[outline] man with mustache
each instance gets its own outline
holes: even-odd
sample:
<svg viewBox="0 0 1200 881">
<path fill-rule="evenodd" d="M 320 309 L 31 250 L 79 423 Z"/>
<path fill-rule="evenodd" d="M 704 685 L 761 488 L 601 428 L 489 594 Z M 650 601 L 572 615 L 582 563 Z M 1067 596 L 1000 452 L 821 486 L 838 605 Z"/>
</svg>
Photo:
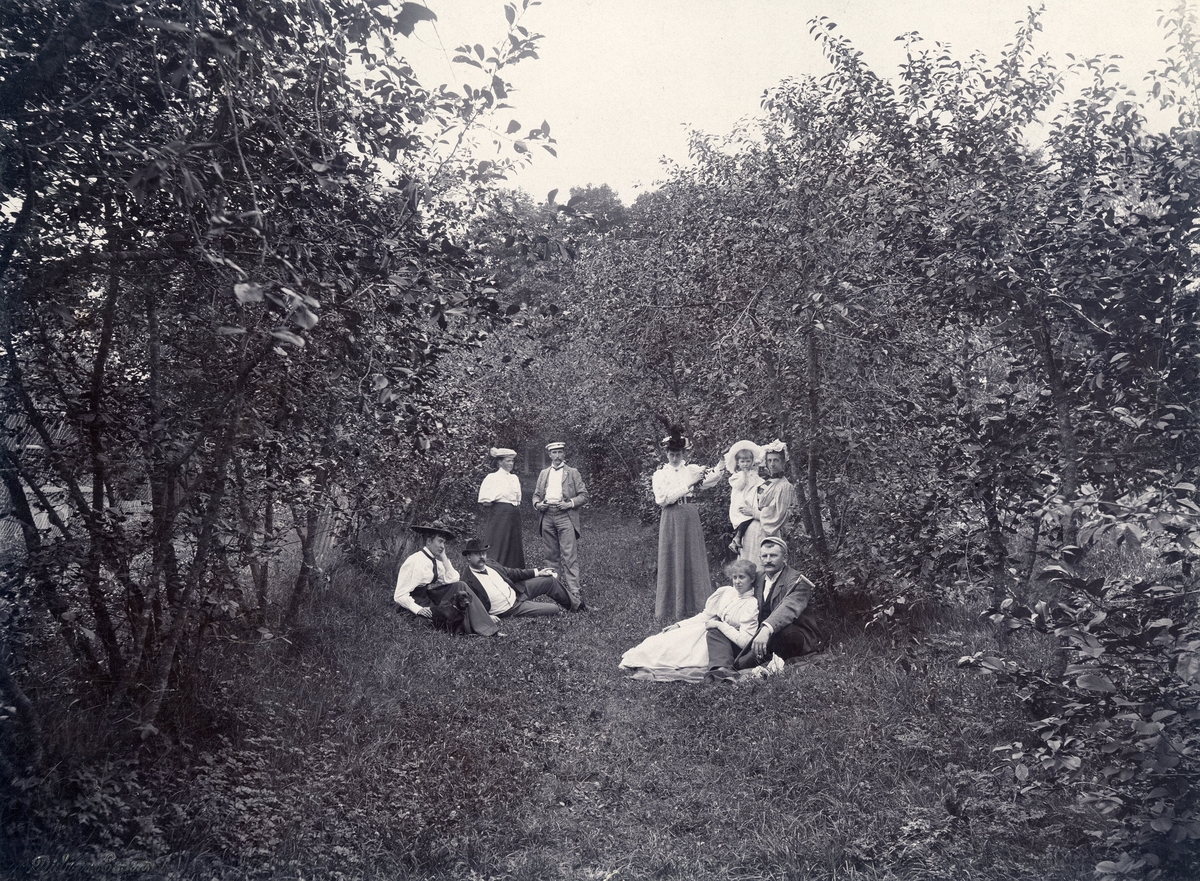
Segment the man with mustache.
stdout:
<svg viewBox="0 0 1200 881">
<path fill-rule="evenodd" d="M 759 628 L 751 643 L 743 650 L 717 629 L 707 633 L 710 673 L 715 678 L 722 678 L 736 670 L 759 666 L 776 654 L 784 660 L 817 651 L 821 646 L 821 638 L 809 606 L 814 584 L 787 564 L 788 546 L 782 538 L 769 537 L 762 540 L 760 547 L 761 570 L 755 583 L 755 593 L 759 603 Z"/>
<path fill-rule="evenodd" d="M 571 597 L 555 576 L 554 570 L 549 568 L 529 569 L 508 568 L 488 560 L 488 546 L 478 539 L 473 538 L 460 549 L 468 567 L 463 574 L 463 581 L 477 596 L 489 613 L 501 618 L 518 617 L 555 616 L 571 606 Z"/>
<path fill-rule="evenodd" d="M 587 610 L 581 595 L 578 550 L 580 530 L 579 508 L 587 504 L 588 498 L 586 487 L 578 470 L 565 464 L 565 443 L 553 442 L 546 445 L 552 466 L 541 470 L 533 496 L 533 507 L 541 513 L 540 532 L 544 544 L 546 561 L 552 567 L 557 567 L 562 584 L 571 598 L 571 611 Z"/>
</svg>

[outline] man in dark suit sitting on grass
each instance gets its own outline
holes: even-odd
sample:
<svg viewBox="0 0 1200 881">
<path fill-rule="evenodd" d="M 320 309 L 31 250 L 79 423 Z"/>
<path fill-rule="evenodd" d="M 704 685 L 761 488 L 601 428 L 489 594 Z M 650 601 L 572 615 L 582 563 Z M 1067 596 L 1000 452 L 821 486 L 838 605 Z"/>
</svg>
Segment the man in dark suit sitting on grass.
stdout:
<svg viewBox="0 0 1200 881">
<path fill-rule="evenodd" d="M 501 618 L 557 615 L 572 605 L 570 596 L 551 568 L 529 569 L 512 569 L 488 562 L 487 555 L 488 546 L 475 537 L 460 549 L 468 567 L 461 577 L 491 614 Z M 548 601 L 535 597 L 550 597 Z"/>
</svg>

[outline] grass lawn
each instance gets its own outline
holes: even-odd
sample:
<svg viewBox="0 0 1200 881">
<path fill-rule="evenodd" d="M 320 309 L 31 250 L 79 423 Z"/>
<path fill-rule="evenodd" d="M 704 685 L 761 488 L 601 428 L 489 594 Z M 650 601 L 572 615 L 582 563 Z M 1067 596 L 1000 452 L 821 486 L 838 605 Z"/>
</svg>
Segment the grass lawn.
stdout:
<svg viewBox="0 0 1200 881">
<path fill-rule="evenodd" d="M 958 656 L 995 645 L 991 633 L 969 621 L 900 645 L 853 632 L 819 656 L 767 680 L 734 686 L 635 682 L 616 669 L 621 652 L 656 629 L 652 619 L 656 530 L 594 509 L 585 516 L 583 571 L 588 614 L 506 622 L 507 639 L 453 638 L 393 612 L 388 582 L 340 573 L 307 614 L 312 626 L 289 644 L 235 647 L 237 674 L 211 696 L 220 724 L 113 782 L 142 831 L 66 853 L 48 851 L 19 867 L 25 877 L 600 879 L 673 878 L 730 879 L 1085 879 L 1097 858 L 1084 831 L 1088 817 L 1036 790 L 1024 794 L 990 749 L 1019 736 L 1021 711 L 1007 691 L 954 664 Z M 531 561 L 540 559 L 540 545 L 531 532 L 526 545 Z"/>
</svg>

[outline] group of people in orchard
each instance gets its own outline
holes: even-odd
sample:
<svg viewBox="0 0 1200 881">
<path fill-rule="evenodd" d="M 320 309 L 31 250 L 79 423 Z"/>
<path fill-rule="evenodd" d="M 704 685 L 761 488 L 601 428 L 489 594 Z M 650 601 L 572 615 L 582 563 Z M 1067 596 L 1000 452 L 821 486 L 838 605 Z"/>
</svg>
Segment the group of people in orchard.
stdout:
<svg viewBox="0 0 1200 881">
<path fill-rule="evenodd" d="M 674 426 L 663 442 L 666 461 L 651 478 L 654 501 L 661 507 L 655 619 L 675 621 L 623 655 L 620 667 L 635 671 L 640 678 L 665 679 L 737 676 L 737 672 L 769 664 L 776 666 L 820 648 L 820 636 L 811 612 L 812 583 L 788 564 L 789 549 L 783 532 L 796 504 L 796 491 L 786 476 L 788 446 L 778 439 L 762 447 L 748 439 L 735 442 L 711 469 L 686 461 L 692 443 Z M 707 551 L 695 499 L 697 491 L 716 487 L 724 477 L 730 487 L 729 515 L 733 536 L 728 549 L 738 558 L 724 569 L 730 583 L 714 591 L 710 580 Z"/>
<path fill-rule="evenodd" d="M 643 679 L 735 678 L 742 671 L 785 661 L 818 650 L 821 641 L 809 608 L 813 584 L 788 564 L 789 549 L 783 533 L 796 501 L 795 491 L 785 474 L 788 451 L 782 440 L 762 446 L 748 440 L 737 441 L 711 469 L 687 462 L 691 442 L 675 427 L 663 442 L 667 461 L 652 475 L 653 499 L 661 509 L 654 618 L 672 623 L 624 654 L 619 665 Z M 461 549 L 466 569 L 460 573 L 447 556 L 447 543 L 458 540 L 453 531 L 437 523 L 412 527 L 424 537 L 424 546 L 402 562 L 393 595 L 398 607 L 447 629 L 486 636 L 503 636 L 503 618 L 548 616 L 588 610 L 580 588 L 580 509 L 588 503 L 587 487 L 578 470 L 566 463 L 566 444 L 554 441 L 545 447 L 551 463 L 538 476 L 531 504 L 537 513 L 546 566 L 528 568 L 522 540 L 522 487 L 514 469 L 516 450 L 495 446 L 489 452 L 497 468 L 482 481 L 477 498 L 483 513 L 480 537 L 468 540 Z M 724 479 L 730 487 L 731 562 L 724 569 L 728 583 L 714 590 L 696 499 L 698 491 L 716 488 Z"/>
<path fill-rule="evenodd" d="M 400 608 L 450 630 L 486 636 L 504 636 L 500 621 L 507 617 L 532 617 L 587 610 L 580 589 L 577 541 L 580 534 L 579 510 L 589 501 L 585 484 L 578 470 L 565 464 L 565 444 L 557 441 L 546 446 L 552 464 L 540 473 L 532 504 L 540 514 L 540 531 L 545 548 L 546 567 L 526 568 L 520 513 L 522 489 L 514 470 L 516 451 L 493 447 L 489 452 L 498 469 L 484 477 L 477 500 L 485 513 L 481 538 L 471 538 L 460 551 L 468 567 L 462 577 L 447 557 L 447 543 L 458 540 L 455 532 L 437 523 L 411 527 L 425 539 L 423 547 L 408 557 L 399 569 L 393 599 Z"/>
<path fill-rule="evenodd" d="M 539 531 L 544 544 L 546 561 L 561 571 L 561 582 L 570 598 L 569 608 L 573 611 L 586 610 L 580 588 L 580 569 L 577 543 L 580 533 L 580 510 L 588 501 L 586 486 L 578 470 L 566 464 L 565 443 L 553 442 L 545 446 L 552 464 L 540 472 L 533 498 L 533 508 L 540 513 Z M 513 472 L 516 454 L 513 449 L 492 447 L 489 452 L 498 469 L 486 476 L 479 489 L 478 502 L 485 512 L 482 534 L 484 544 L 490 548 L 493 559 L 506 566 L 523 569 L 525 565 L 520 508 L 522 493 L 519 479 Z"/>
</svg>

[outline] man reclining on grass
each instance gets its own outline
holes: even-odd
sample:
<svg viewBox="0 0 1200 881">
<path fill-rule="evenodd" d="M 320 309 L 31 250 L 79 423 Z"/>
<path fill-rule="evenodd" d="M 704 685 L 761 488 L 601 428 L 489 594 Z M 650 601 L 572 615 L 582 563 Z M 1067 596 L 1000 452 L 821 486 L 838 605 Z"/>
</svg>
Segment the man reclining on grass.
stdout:
<svg viewBox="0 0 1200 881">
<path fill-rule="evenodd" d="M 400 608 L 452 631 L 488 636 L 501 635 L 499 619 L 491 615 L 479 599 L 459 577 L 459 573 L 450 562 L 446 553 L 447 542 L 456 540 L 456 533 L 438 524 L 411 527 L 413 531 L 425 537 L 424 547 L 409 556 L 400 567 L 394 593 L 394 601 Z"/>
<path fill-rule="evenodd" d="M 555 569 L 550 568 L 528 569 L 512 569 L 488 561 L 488 546 L 478 539 L 472 539 L 463 546 L 461 553 L 469 566 L 462 578 L 490 613 L 501 618 L 557 615 L 572 606 L 570 595 L 556 577 Z M 551 600 L 534 599 L 545 596 Z"/>
</svg>

